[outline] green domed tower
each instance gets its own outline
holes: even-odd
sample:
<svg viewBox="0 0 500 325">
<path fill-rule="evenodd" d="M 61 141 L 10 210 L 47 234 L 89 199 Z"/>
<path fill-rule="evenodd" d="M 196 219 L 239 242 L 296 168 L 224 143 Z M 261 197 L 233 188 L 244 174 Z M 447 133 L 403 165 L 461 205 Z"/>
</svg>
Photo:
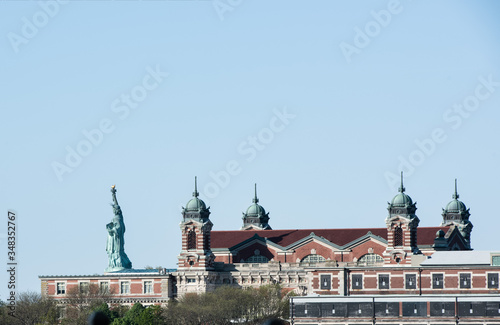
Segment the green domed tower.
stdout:
<svg viewBox="0 0 500 325">
<path fill-rule="evenodd" d="M 180 224 L 182 235 L 182 249 L 178 259 L 178 265 L 179 269 L 188 269 L 197 268 L 202 270 L 207 269 L 212 267 L 215 258 L 211 250 L 211 232 L 213 225 L 209 218 L 210 212 L 203 201 L 198 198 L 199 194 L 197 190 L 197 181 L 195 176 L 195 188 L 193 194 L 193 198 L 188 201 L 185 208 L 183 206 L 182 213 L 183 218 Z"/>
<path fill-rule="evenodd" d="M 188 201 L 185 208 L 183 207 L 182 213 L 184 221 L 191 219 L 202 222 L 206 222 L 209 218 L 210 212 L 206 205 L 202 200 L 198 198 L 199 194 L 197 190 L 197 182 L 195 176 L 195 189 L 193 193 L 193 198 Z"/>
<path fill-rule="evenodd" d="M 471 249 L 470 242 L 470 237 L 473 226 L 469 219 L 470 214 L 469 210 L 466 206 L 462 201 L 458 200 L 459 196 L 457 192 L 457 181 L 455 178 L 455 191 L 452 197 L 453 200 L 448 203 L 446 207 L 442 212 L 443 220 L 440 226 L 456 226 L 464 238 L 468 249 Z"/>
<path fill-rule="evenodd" d="M 416 217 L 415 213 L 417 209 L 416 206 L 416 202 L 414 203 L 409 195 L 405 194 L 405 189 L 403 185 L 403 173 L 401 173 L 401 185 L 399 189 L 399 193 L 394 197 L 388 207 L 389 217 L 397 215 L 403 216 L 407 217 L 411 219 Z"/>
<path fill-rule="evenodd" d="M 419 219 L 416 215 L 416 202 L 413 202 L 410 196 L 404 193 L 405 189 L 403 185 L 403 174 L 401 171 L 401 185 L 397 194 L 388 205 L 389 216 L 385 219 L 388 233 L 388 246 L 384 253 L 385 263 L 390 264 L 411 264 L 411 256 L 417 254 L 421 254 L 417 244 L 417 228 L 419 223 Z"/>
<path fill-rule="evenodd" d="M 253 200 L 253 204 L 247 209 L 246 213 L 243 213 L 243 225 L 241 230 L 272 230 L 268 223 L 269 219 L 269 215 L 262 206 L 258 204 L 259 200 L 257 196 L 257 186 L 255 183 L 255 195 Z"/>
</svg>

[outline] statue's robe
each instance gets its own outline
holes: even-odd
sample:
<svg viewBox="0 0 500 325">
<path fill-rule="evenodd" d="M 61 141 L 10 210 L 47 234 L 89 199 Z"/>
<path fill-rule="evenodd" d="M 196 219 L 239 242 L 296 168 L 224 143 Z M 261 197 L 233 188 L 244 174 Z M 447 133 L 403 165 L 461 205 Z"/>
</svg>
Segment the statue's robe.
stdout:
<svg viewBox="0 0 500 325">
<path fill-rule="evenodd" d="M 109 258 L 109 268 L 131 268 L 131 263 L 124 251 L 124 237 L 125 227 L 122 216 L 116 216 L 112 221 L 112 226 L 107 228 L 108 232 L 108 236 L 106 250 L 108 254 Z"/>
</svg>

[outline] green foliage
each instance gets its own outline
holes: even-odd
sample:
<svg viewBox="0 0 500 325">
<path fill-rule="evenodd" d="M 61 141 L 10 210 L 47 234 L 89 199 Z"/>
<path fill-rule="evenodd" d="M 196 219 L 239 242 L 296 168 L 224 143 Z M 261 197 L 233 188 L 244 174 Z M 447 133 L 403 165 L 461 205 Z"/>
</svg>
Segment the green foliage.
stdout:
<svg viewBox="0 0 500 325">
<path fill-rule="evenodd" d="M 17 294 L 17 302 L 14 317 L 10 315 L 8 305 L 4 304 L 5 303 L 0 304 L 0 324 L 4 325 L 39 324 L 57 324 L 57 315 L 56 306 L 53 300 L 42 297 L 39 293 L 31 292 L 22 292 Z"/>
<path fill-rule="evenodd" d="M 115 305 L 110 308 L 112 315 L 111 321 L 113 321 L 115 319 L 124 317 L 124 316 L 130 309 L 130 307 L 122 305 Z"/>
<path fill-rule="evenodd" d="M 112 325 L 148 325 L 165 324 L 162 318 L 162 311 L 161 307 L 157 306 L 152 306 L 144 307 L 141 303 L 136 303 L 130 310 L 126 312 L 122 318 L 114 318 Z"/>
<path fill-rule="evenodd" d="M 167 307 L 153 306 L 146 307 L 137 302 L 132 308 L 118 305 L 109 307 L 108 303 L 97 297 L 96 301 L 84 300 L 85 305 L 80 307 L 76 303 L 69 310 L 81 311 L 79 317 L 72 316 L 63 320 L 61 324 L 85 324 L 84 319 L 90 312 L 101 311 L 109 317 L 113 325 L 161 325 L 165 324 L 186 325 L 223 325 L 244 324 L 253 325 L 262 324 L 266 319 L 273 318 L 288 319 L 290 294 L 284 294 L 281 285 L 268 285 L 257 288 L 249 288 L 243 289 L 230 286 L 223 286 L 213 292 L 201 294 L 187 294 L 176 301 L 170 301 Z"/>
<path fill-rule="evenodd" d="M 92 310 L 92 313 L 100 311 L 101 312 L 105 314 L 110 320 L 111 321 L 115 318 L 112 311 L 109 308 L 108 304 L 106 303 L 102 303 Z"/>
<path fill-rule="evenodd" d="M 167 320 L 169 324 L 192 325 L 204 324 L 223 325 L 229 325 L 238 322 L 241 324 L 259 324 L 269 318 L 284 318 L 288 316 L 288 296 L 283 297 L 282 292 L 282 288 L 278 285 L 270 285 L 261 287 L 257 289 L 250 288 L 246 289 L 241 289 L 228 286 L 220 287 L 215 292 L 202 294 L 188 294 L 179 300 L 177 304 L 170 304 L 167 310 Z"/>
</svg>

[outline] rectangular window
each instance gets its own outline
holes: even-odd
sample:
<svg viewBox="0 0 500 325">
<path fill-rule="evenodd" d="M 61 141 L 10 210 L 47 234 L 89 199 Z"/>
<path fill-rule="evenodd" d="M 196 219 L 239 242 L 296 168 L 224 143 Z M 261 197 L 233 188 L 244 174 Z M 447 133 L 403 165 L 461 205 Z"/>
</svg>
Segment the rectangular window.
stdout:
<svg viewBox="0 0 500 325">
<path fill-rule="evenodd" d="M 401 227 L 396 227 L 394 231 L 394 246 L 403 246 L 403 231 Z"/>
<path fill-rule="evenodd" d="M 321 304 L 315 303 L 307 303 L 305 309 L 305 314 L 309 317 L 320 317 L 321 313 Z"/>
<path fill-rule="evenodd" d="M 373 307 L 372 303 L 348 303 L 347 306 L 348 308 L 347 313 L 347 317 L 349 318 L 354 317 L 369 317 L 373 315 Z"/>
<path fill-rule="evenodd" d="M 120 285 L 120 293 L 123 294 L 129 294 L 130 292 L 130 283 L 128 282 L 121 282 Z"/>
<path fill-rule="evenodd" d="M 192 278 L 187 278 L 186 282 L 187 280 L 187 283 L 195 283 L 196 281 L 196 279 Z"/>
<path fill-rule="evenodd" d="M 80 293 L 83 294 L 88 294 L 89 292 L 89 282 L 81 282 L 80 285 Z"/>
<path fill-rule="evenodd" d="M 460 273 L 459 278 L 460 278 L 460 282 L 459 287 L 462 289 L 466 289 L 471 288 L 471 274 L 469 273 Z"/>
<path fill-rule="evenodd" d="M 485 317 L 486 315 L 486 302 L 476 302 L 473 301 L 469 302 L 458 302 L 458 317 L 459 315 L 462 321 L 462 317 L 478 317 L 476 316 Z"/>
<path fill-rule="evenodd" d="M 64 282 L 59 282 L 56 284 L 57 290 L 57 295 L 64 295 L 66 291 L 66 286 Z"/>
<path fill-rule="evenodd" d="M 323 317 L 346 317 L 347 315 L 347 304 L 345 303 L 323 303 L 322 306 L 322 313 Z"/>
<path fill-rule="evenodd" d="M 498 302 L 486 302 L 486 316 L 491 317 L 496 317 L 500 316 L 500 303 Z"/>
<path fill-rule="evenodd" d="M 492 266 L 500 266 L 500 256 L 492 256 Z"/>
<path fill-rule="evenodd" d="M 488 284 L 488 288 L 493 289 L 497 289 L 499 288 L 498 281 L 499 277 L 498 273 L 489 273 L 487 274 Z"/>
<path fill-rule="evenodd" d="M 320 280 L 320 288 L 324 290 L 330 290 L 331 288 L 331 276 L 329 275 L 321 275 Z"/>
<path fill-rule="evenodd" d="M 433 274 L 432 277 L 432 288 L 435 289 L 443 289 L 444 286 L 443 281 L 443 274 Z"/>
<path fill-rule="evenodd" d="M 109 282 L 100 282 L 99 285 L 99 289 L 101 294 L 108 294 L 109 292 Z"/>
<path fill-rule="evenodd" d="M 66 317 L 66 307 L 62 306 L 57 306 L 56 309 L 56 316 L 58 320 L 61 320 Z"/>
<path fill-rule="evenodd" d="M 362 274 L 352 274 L 352 289 L 363 289 L 363 278 Z"/>
<path fill-rule="evenodd" d="M 416 274 L 406 274 L 405 277 L 405 288 L 408 289 L 416 289 Z"/>
<path fill-rule="evenodd" d="M 379 282 L 378 285 L 379 289 L 389 289 L 389 275 L 387 274 L 379 274 L 378 278 Z"/>
<path fill-rule="evenodd" d="M 144 293 L 147 294 L 153 293 L 153 285 L 152 281 L 144 281 Z"/>
<path fill-rule="evenodd" d="M 306 307 L 306 305 L 304 304 L 296 304 L 294 305 L 295 317 L 305 317 L 308 315 L 305 313 Z"/>
<path fill-rule="evenodd" d="M 403 317 L 425 317 L 427 314 L 427 303 L 425 302 L 403 302 L 402 310 L 403 312 Z"/>
<path fill-rule="evenodd" d="M 375 316 L 378 317 L 398 317 L 399 315 L 399 302 L 375 302 Z"/>
<path fill-rule="evenodd" d="M 430 316 L 435 317 L 453 317 L 455 314 L 455 303 L 453 302 L 431 301 L 430 304 Z"/>
</svg>

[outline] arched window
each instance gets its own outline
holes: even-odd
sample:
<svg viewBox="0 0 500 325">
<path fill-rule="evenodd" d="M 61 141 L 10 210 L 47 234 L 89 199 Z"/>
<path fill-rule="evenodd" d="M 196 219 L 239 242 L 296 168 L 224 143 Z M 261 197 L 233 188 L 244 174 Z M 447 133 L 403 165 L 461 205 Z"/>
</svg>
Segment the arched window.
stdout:
<svg viewBox="0 0 500 325">
<path fill-rule="evenodd" d="M 196 249 L 196 236 L 195 231 L 191 230 L 188 232 L 187 239 L 187 249 Z"/>
<path fill-rule="evenodd" d="M 380 265 L 384 263 L 384 260 L 380 255 L 372 253 L 368 253 L 360 257 L 357 263 L 358 266 L 369 266 Z"/>
<path fill-rule="evenodd" d="M 244 262 L 249 263 L 268 263 L 269 261 L 269 259 L 264 256 L 260 255 L 254 255 L 250 257 Z"/>
<path fill-rule="evenodd" d="M 396 227 L 394 231 L 394 246 L 403 246 L 403 232 L 401 227 Z"/>
<path fill-rule="evenodd" d="M 300 263 L 308 263 L 314 265 L 315 263 L 319 263 L 327 261 L 326 260 L 323 256 L 315 254 L 310 254 L 303 258 Z"/>
</svg>

